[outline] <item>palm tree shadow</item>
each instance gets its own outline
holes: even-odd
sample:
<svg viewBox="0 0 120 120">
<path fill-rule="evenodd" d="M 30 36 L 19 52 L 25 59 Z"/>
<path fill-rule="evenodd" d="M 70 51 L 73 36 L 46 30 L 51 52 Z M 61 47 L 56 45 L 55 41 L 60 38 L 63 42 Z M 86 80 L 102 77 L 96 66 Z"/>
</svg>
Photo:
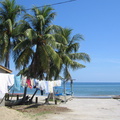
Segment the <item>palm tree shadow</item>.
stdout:
<svg viewBox="0 0 120 120">
<path fill-rule="evenodd" d="M 41 106 L 45 105 L 43 103 L 41 104 L 37 104 L 31 105 L 27 107 L 23 108 L 25 109 L 36 108 L 38 108 L 40 106 Z"/>
</svg>

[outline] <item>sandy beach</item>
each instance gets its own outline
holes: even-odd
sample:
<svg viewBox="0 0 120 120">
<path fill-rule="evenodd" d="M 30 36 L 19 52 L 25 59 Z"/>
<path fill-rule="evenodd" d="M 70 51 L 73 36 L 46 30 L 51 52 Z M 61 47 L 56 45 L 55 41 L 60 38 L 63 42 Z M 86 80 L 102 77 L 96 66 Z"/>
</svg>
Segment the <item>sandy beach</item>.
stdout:
<svg viewBox="0 0 120 120">
<path fill-rule="evenodd" d="M 89 99 L 75 98 L 70 99 L 67 103 L 62 103 L 54 106 L 60 107 L 64 107 L 70 109 L 67 111 L 62 111 L 51 113 L 39 115 L 35 115 L 35 116 L 30 115 L 30 113 L 22 113 L 18 111 L 14 110 L 10 108 L 2 107 L 0 107 L 0 120 L 34 120 L 68 120 L 119 120 L 120 118 L 120 101 L 116 99 L 93 99 L 87 98 Z"/>
</svg>

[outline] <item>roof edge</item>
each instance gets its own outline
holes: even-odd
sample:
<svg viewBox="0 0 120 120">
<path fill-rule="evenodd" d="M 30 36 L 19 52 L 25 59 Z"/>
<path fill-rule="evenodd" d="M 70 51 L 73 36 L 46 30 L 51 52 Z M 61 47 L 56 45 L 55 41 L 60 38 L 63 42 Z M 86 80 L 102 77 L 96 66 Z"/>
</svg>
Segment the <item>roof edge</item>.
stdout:
<svg viewBox="0 0 120 120">
<path fill-rule="evenodd" d="M 10 70 L 5 67 L 1 65 L 0 64 L 0 68 L 4 70 L 9 73 L 12 73 L 12 70 Z"/>
</svg>

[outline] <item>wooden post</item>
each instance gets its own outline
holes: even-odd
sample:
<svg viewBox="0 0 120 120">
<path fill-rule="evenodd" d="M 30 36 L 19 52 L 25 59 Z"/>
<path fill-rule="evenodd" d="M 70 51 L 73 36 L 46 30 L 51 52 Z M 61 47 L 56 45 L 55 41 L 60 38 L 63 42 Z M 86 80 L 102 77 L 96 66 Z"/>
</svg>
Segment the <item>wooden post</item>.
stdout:
<svg viewBox="0 0 120 120">
<path fill-rule="evenodd" d="M 66 94 L 66 81 L 64 79 L 64 94 Z"/>
<path fill-rule="evenodd" d="M 33 99 L 38 90 L 37 88 L 33 95 L 29 101 L 30 102 L 32 102 Z"/>
<path fill-rule="evenodd" d="M 24 89 L 24 93 L 23 97 L 22 104 L 25 104 L 27 91 L 27 85 Z"/>
<path fill-rule="evenodd" d="M 71 80 L 71 97 L 73 94 L 73 80 Z"/>
<path fill-rule="evenodd" d="M 64 101 L 66 104 L 66 80 L 64 80 Z"/>
<path fill-rule="evenodd" d="M 38 97 L 36 97 L 36 101 L 35 99 L 36 105 L 38 102 Z"/>
<path fill-rule="evenodd" d="M 19 100 L 19 95 L 17 95 L 17 100 Z"/>
<path fill-rule="evenodd" d="M 9 100 L 9 93 L 8 96 L 7 100 Z"/>
<path fill-rule="evenodd" d="M 55 99 L 55 105 L 57 105 L 57 99 Z"/>
<path fill-rule="evenodd" d="M 9 100 L 9 94 L 6 94 L 5 96 L 5 100 Z"/>
</svg>

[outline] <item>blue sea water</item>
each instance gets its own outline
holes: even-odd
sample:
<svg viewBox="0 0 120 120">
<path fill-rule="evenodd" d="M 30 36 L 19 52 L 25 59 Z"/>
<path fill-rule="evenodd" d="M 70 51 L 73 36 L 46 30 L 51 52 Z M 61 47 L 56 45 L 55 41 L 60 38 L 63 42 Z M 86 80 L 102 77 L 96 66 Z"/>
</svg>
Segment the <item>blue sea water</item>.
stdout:
<svg viewBox="0 0 120 120">
<path fill-rule="evenodd" d="M 73 96 L 109 96 L 116 95 L 120 95 L 120 83 L 102 83 L 96 82 L 98 83 L 92 82 L 74 82 L 73 85 Z M 27 93 L 29 94 L 33 94 L 35 91 L 35 89 L 29 89 L 29 87 Z M 66 84 L 67 92 L 70 92 L 70 89 L 67 88 L 70 88 L 70 84 L 69 82 Z M 24 89 L 22 88 L 20 92 L 19 90 L 19 93 L 23 93 Z M 40 95 L 40 91 L 39 92 L 38 90 L 37 95 Z M 18 94 L 18 91 L 17 92 Z"/>
<path fill-rule="evenodd" d="M 74 84 L 74 96 L 107 96 L 116 95 L 120 95 L 120 83 L 93 83 L 95 82 L 91 83 L 93 82 L 89 83 L 83 83 L 77 82 L 75 83 Z"/>
</svg>

